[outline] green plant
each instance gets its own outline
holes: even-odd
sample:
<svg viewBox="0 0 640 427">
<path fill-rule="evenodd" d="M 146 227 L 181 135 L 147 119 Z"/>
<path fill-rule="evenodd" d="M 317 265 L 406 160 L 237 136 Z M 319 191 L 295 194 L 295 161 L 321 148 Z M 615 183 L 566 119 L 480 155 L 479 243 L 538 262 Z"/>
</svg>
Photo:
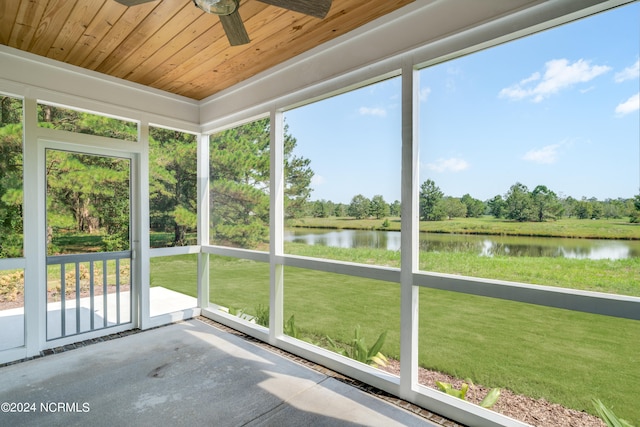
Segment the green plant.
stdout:
<svg viewBox="0 0 640 427">
<path fill-rule="evenodd" d="M 236 316 L 241 318 L 244 313 L 244 311 L 245 310 L 232 307 L 229 307 L 228 309 L 228 313 L 231 315 Z"/>
<path fill-rule="evenodd" d="M 452 396 L 465 400 L 467 392 L 469 388 L 469 384 L 463 383 L 460 389 L 456 389 L 449 383 L 444 382 L 436 381 L 436 384 L 440 390 Z"/>
<path fill-rule="evenodd" d="M 285 322 L 284 327 L 284 333 L 289 336 L 293 338 L 299 339 L 300 337 L 299 331 L 296 325 L 295 324 L 295 316 L 291 315 L 289 319 Z"/>
<path fill-rule="evenodd" d="M 454 388 L 450 383 L 436 381 L 436 384 L 440 390 L 452 396 L 465 400 L 467 392 L 468 392 L 470 385 L 473 386 L 473 382 L 470 380 L 466 380 L 469 382 L 464 382 L 459 390 Z M 485 408 L 491 408 L 497 401 L 500 395 L 500 388 L 494 388 L 489 391 L 485 397 L 478 405 Z"/>
<path fill-rule="evenodd" d="M 347 344 L 345 348 L 338 346 L 331 338 L 327 336 L 327 339 L 333 350 L 342 355 L 372 366 L 385 366 L 388 361 L 386 357 L 380 352 L 386 338 L 387 331 L 381 333 L 377 340 L 372 347 L 367 348 L 365 339 L 360 333 L 360 327 L 357 326 L 354 333 L 354 338 Z"/>
<path fill-rule="evenodd" d="M 390 225 L 390 223 L 388 219 L 385 219 L 382 224 L 383 229 L 384 228 L 388 228 Z"/>
<path fill-rule="evenodd" d="M 101 245 L 103 250 L 109 252 L 114 251 L 118 251 L 123 250 L 127 248 L 129 244 L 128 242 L 128 238 L 123 236 L 120 234 L 111 234 L 105 235 L 102 239 L 102 243 Z"/>
<path fill-rule="evenodd" d="M 269 326 L 269 319 L 270 315 L 269 310 L 269 306 L 265 306 L 265 305 L 260 304 L 255 308 L 256 314 L 254 318 L 255 322 L 255 323 L 262 326 L 267 327 Z"/>
<path fill-rule="evenodd" d="M 633 425 L 627 421 L 622 419 L 618 418 L 612 410 L 607 407 L 598 399 L 593 399 L 592 402 L 595 408 L 598 415 L 608 427 L 633 427 Z"/>
</svg>

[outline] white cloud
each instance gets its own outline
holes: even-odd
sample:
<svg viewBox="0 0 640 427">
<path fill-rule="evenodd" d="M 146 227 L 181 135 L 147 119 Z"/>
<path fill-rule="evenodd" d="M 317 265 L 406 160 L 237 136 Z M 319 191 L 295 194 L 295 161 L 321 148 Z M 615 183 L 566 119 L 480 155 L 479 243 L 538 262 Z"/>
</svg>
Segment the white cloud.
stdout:
<svg viewBox="0 0 640 427">
<path fill-rule="evenodd" d="M 627 100 L 616 107 L 615 112 L 620 115 L 625 115 L 632 112 L 640 110 L 640 93 L 636 93 L 636 94 L 632 96 Z"/>
<path fill-rule="evenodd" d="M 431 92 L 431 88 L 429 87 L 424 87 L 426 88 L 422 88 L 419 93 L 419 101 L 422 102 L 426 102 Z"/>
<path fill-rule="evenodd" d="M 368 116 L 386 117 L 387 113 L 385 109 L 381 108 L 360 107 L 359 110 L 359 114 L 365 116 L 370 115 Z"/>
<path fill-rule="evenodd" d="M 314 174 L 311 180 L 311 186 L 314 187 L 320 186 L 325 183 L 325 179 L 323 176 L 316 174 Z"/>
<path fill-rule="evenodd" d="M 615 74 L 615 82 L 620 83 L 629 80 L 636 79 L 640 77 L 640 58 L 633 65 L 626 68 L 622 71 Z"/>
<path fill-rule="evenodd" d="M 509 87 L 502 89 L 498 95 L 502 98 L 506 98 L 518 100 L 528 98 L 532 99 L 535 102 L 539 102 L 562 90 L 570 87 L 578 83 L 584 83 L 589 81 L 600 75 L 610 71 L 610 67 L 602 65 L 591 65 L 589 61 L 581 59 L 573 63 L 569 63 L 568 59 L 556 59 L 546 62 L 544 74 L 537 72 L 515 84 Z"/>
<path fill-rule="evenodd" d="M 538 149 L 534 149 L 527 152 L 523 157 L 524 160 L 530 161 L 535 163 L 546 164 L 550 164 L 555 163 L 558 159 L 558 151 L 561 145 L 562 144 L 551 144 Z"/>
<path fill-rule="evenodd" d="M 450 158 L 448 159 L 439 159 L 435 162 L 431 163 L 427 163 L 426 167 L 430 170 L 437 172 L 459 172 L 469 168 L 469 164 L 465 160 L 457 158 Z"/>
</svg>

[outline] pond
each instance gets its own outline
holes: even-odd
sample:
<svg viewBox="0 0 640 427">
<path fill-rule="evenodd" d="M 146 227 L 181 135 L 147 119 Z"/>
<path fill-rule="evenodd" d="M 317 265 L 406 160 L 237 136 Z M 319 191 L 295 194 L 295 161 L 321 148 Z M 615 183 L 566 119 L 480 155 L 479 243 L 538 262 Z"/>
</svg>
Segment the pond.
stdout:
<svg viewBox="0 0 640 427">
<path fill-rule="evenodd" d="M 491 256 L 498 255 L 532 257 L 559 257 L 585 259 L 622 259 L 640 257 L 640 241 L 558 238 L 503 236 L 420 233 L 420 250 L 430 252 L 473 252 L 481 256 Z M 286 229 L 284 238 L 286 242 L 292 242 L 346 248 L 366 247 L 379 248 L 396 251 L 400 249 L 400 231 L 344 230 L 336 230 L 305 228 Z"/>
</svg>

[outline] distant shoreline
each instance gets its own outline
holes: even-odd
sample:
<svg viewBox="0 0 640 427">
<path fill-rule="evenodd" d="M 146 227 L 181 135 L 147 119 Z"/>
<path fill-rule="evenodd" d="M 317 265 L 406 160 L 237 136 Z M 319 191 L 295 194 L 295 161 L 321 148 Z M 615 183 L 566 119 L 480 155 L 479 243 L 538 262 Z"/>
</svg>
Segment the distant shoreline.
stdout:
<svg viewBox="0 0 640 427">
<path fill-rule="evenodd" d="M 640 240 L 640 224 L 626 223 L 624 218 L 591 220 L 581 220 L 572 218 L 546 222 L 517 222 L 489 217 L 479 218 L 455 218 L 451 220 L 437 221 L 421 221 L 419 229 L 420 233 L 456 234 L 502 236 L 528 237 L 571 238 L 580 239 L 627 240 Z M 386 218 L 387 223 L 384 227 L 385 219 L 356 219 L 348 217 L 338 217 L 322 218 L 307 217 L 287 220 L 286 227 L 291 228 L 310 228 L 344 230 L 400 231 L 400 218 Z"/>
</svg>

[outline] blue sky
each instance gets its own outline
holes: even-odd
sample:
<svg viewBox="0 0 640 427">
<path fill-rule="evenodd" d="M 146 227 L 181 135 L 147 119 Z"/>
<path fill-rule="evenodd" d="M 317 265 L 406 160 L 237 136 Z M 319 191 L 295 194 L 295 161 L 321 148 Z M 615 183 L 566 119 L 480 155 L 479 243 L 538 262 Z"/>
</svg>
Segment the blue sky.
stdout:
<svg viewBox="0 0 640 427">
<path fill-rule="evenodd" d="M 420 77 L 420 183 L 431 178 L 446 195 L 459 197 L 467 193 L 482 200 L 505 194 L 514 183 L 521 182 L 531 189 L 543 184 L 561 196 L 607 198 L 631 197 L 640 191 L 640 89 L 639 68 L 640 46 L 640 3 L 627 6 L 421 70 Z M 347 203 L 358 193 L 370 198 L 379 193 L 389 202 L 400 198 L 400 78 L 395 78 L 286 112 L 285 117 L 290 132 L 297 140 L 296 154 L 310 159 L 314 173 L 312 200 L 323 199 Z"/>
</svg>

